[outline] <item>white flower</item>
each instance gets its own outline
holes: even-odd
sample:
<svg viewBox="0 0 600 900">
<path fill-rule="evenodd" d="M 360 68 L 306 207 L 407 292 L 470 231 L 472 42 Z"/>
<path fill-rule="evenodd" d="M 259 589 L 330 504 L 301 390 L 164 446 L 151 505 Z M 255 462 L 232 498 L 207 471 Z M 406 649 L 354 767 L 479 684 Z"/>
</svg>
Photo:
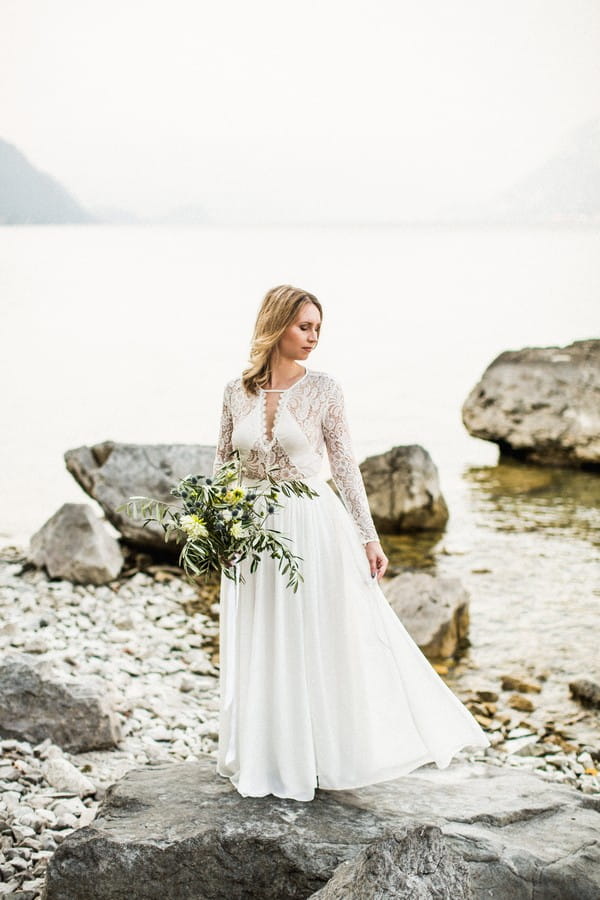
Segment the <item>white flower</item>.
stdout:
<svg viewBox="0 0 600 900">
<path fill-rule="evenodd" d="M 225 521 L 230 521 L 232 518 L 232 512 L 229 510 L 223 510 L 221 513 L 221 518 Z"/>
<path fill-rule="evenodd" d="M 195 539 L 208 536 L 208 531 L 202 519 L 196 515 L 191 515 L 187 514 L 180 517 L 180 527 L 188 534 L 191 539 Z"/>
<path fill-rule="evenodd" d="M 236 521 L 232 525 L 230 529 L 232 536 L 236 538 L 242 538 L 248 535 L 246 531 L 241 524 L 241 523 Z"/>
</svg>

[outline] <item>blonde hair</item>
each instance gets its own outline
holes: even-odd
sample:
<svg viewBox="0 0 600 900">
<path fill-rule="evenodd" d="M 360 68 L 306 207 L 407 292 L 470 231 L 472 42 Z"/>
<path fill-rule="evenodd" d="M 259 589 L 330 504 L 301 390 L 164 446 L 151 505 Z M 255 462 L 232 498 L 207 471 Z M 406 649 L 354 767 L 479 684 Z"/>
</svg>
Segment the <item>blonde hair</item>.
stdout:
<svg viewBox="0 0 600 900">
<path fill-rule="evenodd" d="M 322 320 L 322 308 L 318 299 L 312 294 L 290 285 L 280 285 L 269 290 L 264 297 L 257 315 L 250 347 L 250 364 L 242 373 L 242 386 L 248 394 L 256 394 L 270 382 L 272 361 L 277 344 L 287 327 L 294 322 L 301 307 L 307 302 L 313 303 L 318 309 Z"/>
</svg>

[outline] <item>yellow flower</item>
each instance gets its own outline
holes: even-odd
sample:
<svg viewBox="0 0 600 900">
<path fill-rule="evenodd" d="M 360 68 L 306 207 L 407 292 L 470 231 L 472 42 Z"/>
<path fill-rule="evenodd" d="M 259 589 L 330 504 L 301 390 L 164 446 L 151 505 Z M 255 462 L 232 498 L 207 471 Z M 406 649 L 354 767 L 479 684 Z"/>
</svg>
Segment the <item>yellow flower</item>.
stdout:
<svg viewBox="0 0 600 900">
<path fill-rule="evenodd" d="M 208 532 L 203 519 L 196 515 L 182 515 L 180 521 L 180 527 L 188 534 L 190 538 L 195 539 L 208 536 Z"/>
<path fill-rule="evenodd" d="M 240 487 L 236 487 L 236 488 L 229 490 L 224 496 L 225 503 L 226 502 L 234 504 L 238 502 L 243 499 L 246 495 L 246 490 Z"/>
<path fill-rule="evenodd" d="M 244 538 L 247 534 L 246 530 L 243 527 L 240 522 L 236 521 L 231 525 L 230 532 L 234 538 Z"/>
</svg>

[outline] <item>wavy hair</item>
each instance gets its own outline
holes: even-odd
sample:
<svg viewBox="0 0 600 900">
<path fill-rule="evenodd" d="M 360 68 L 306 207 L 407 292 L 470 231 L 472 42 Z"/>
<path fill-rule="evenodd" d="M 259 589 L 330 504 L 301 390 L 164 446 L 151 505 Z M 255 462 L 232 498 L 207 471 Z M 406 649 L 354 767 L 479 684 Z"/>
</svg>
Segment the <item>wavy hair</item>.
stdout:
<svg viewBox="0 0 600 900">
<path fill-rule="evenodd" d="M 269 290 L 264 297 L 257 315 L 250 347 L 250 364 L 242 373 L 242 386 L 248 394 L 256 394 L 269 383 L 272 371 L 272 363 L 278 342 L 288 326 L 294 322 L 300 309 L 307 301 L 313 303 L 318 309 L 322 320 L 323 314 L 320 301 L 312 294 L 290 285 L 279 285 Z"/>
</svg>

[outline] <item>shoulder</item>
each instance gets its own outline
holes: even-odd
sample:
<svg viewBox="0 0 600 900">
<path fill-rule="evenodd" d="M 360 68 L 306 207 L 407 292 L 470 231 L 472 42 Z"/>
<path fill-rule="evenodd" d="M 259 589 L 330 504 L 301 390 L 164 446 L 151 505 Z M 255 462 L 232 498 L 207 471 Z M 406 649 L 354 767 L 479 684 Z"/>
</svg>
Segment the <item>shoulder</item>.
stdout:
<svg viewBox="0 0 600 900">
<path fill-rule="evenodd" d="M 330 373 L 319 370 L 311 370 L 311 373 L 318 388 L 320 393 L 324 395 L 338 395 L 343 392 L 342 385 L 339 379 Z"/>
<path fill-rule="evenodd" d="M 310 370 L 310 374 L 320 386 L 325 387 L 341 384 L 338 379 L 330 373 L 320 370 Z"/>
<path fill-rule="evenodd" d="M 229 394 L 233 391 L 240 388 L 242 383 L 242 379 L 240 375 L 227 380 L 224 387 L 224 393 Z"/>
</svg>

